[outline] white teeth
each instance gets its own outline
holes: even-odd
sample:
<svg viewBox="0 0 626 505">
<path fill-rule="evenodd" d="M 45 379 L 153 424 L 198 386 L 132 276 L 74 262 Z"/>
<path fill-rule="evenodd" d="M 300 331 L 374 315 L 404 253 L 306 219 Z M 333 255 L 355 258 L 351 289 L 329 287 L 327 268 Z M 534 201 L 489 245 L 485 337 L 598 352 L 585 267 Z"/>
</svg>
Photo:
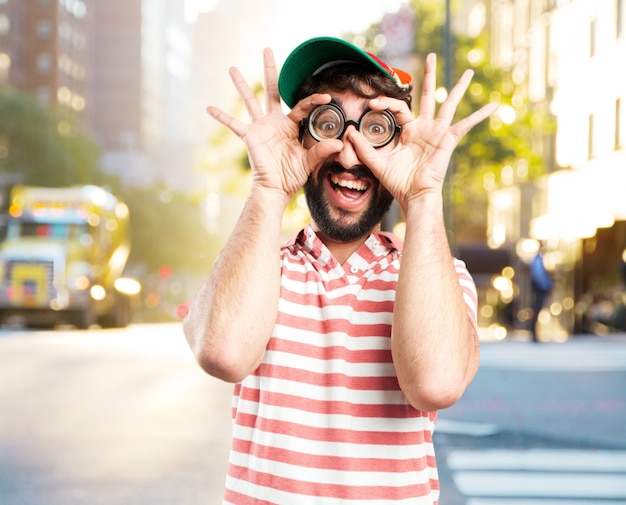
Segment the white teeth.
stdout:
<svg viewBox="0 0 626 505">
<path fill-rule="evenodd" d="M 367 188 L 367 184 L 356 180 L 345 180 L 335 176 L 331 176 L 331 180 L 335 185 L 349 189 L 360 191 L 365 191 Z"/>
</svg>

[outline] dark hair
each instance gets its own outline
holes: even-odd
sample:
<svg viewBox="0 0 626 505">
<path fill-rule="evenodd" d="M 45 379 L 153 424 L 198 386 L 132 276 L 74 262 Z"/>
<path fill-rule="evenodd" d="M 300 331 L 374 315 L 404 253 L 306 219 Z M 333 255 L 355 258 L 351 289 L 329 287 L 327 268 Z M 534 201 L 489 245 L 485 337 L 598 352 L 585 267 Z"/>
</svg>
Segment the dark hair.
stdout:
<svg viewBox="0 0 626 505">
<path fill-rule="evenodd" d="M 397 99 L 404 100 L 411 109 L 411 87 L 401 88 L 391 77 L 380 72 L 374 71 L 369 67 L 356 63 L 349 62 L 332 66 L 306 78 L 298 88 L 294 96 L 296 102 L 315 93 L 330 91 L 341 92 L 350 91 L 365 98 L 374 98 L 382 95 Z M 365 92 L 370 89 L 374 91 Z"/>
</svg>

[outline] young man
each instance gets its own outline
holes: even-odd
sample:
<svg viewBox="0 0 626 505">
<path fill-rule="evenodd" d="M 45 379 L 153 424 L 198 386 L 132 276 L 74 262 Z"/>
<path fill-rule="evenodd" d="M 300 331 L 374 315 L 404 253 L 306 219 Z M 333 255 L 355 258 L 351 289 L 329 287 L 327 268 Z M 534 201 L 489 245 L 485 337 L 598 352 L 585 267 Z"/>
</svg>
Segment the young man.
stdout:
<svg viewBox="0 0 626 505">
<path fill-rule="evenodd" d="M 451 126 L 454 112 L 472 77 L 466 72 L 435 114 L 435 55 L 427 56 L 418 117 L 410 112 L 411 77 L 342 40 L 324 37 L 304 42 L 289 55 L 278 78 L 272 51 L 264 51 L 266 102 L 264 111 L 237 69 L 231 69 L 231 77 L 249 112 L 249 125 L 211 106 L 207 112 L 238 135 L 247 147 L 254 176 L 247 202 L 233 233 L 194 300 L 184 324 L 185 334 L 201 367 L 211 375 L 236 384 L 233 403 L 233 437 L 224 504 L 330 505 L 352 503 L 437 504 L 439 489 L 432 439 L 437 410 L 455 404 L 474 376 L 479 362 L 474 284 L 464 265 L 451 256 L 444 226 L 442 188 L 450 156 L 462 136 L 496 109 L 492 103 Z M 289 199 L 304 186 L 312 222 L 289 244 L 280 246 L 281 219 Z M 394 197 L 406 217 L 405 243 L 379 230 L 379 223 Z M 280 96 L 292 110 L 286 115 L 282 112 Z"/>
</svg>

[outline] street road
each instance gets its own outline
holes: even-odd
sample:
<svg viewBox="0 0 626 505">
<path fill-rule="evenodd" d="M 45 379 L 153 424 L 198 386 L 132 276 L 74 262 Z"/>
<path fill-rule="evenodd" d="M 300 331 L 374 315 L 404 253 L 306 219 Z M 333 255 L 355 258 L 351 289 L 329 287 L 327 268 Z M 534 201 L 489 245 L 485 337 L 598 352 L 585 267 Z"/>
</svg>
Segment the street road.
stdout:
<svg viewBox="0 0 626 505">
<path fill-rule="evenodd" d="M 215 505 L 220 504 L 230 437 L 230 386 L 209 377 L 197 367 L 178 324 L 136 325 L 123 330 L 0 331 L 0 505 Z M 482 347 L 482 366 L 475 380 L 458 404 L 440 413 L 435 439 L 441 475 L 441 505 L 626 505 L 626 336 L 603 338 L 574 338 L 564 344 L 536 344 L 521 342 L 485 343 Z"/>
<path fill-rule="evenodd" d="M 200 370 L 191 354 L 178 324 L 133 326 L 123 330 L 19 332 L 0 331 L 0 505 L 211 505 L 221 503 L 230 431 L 230 386 L 209 377 Z"/>
<path fill-rule="evenodd" d="M 626 336 L 576 337 L 563 344 L 540 344 L 513 342 L 483 344 L 481 369 L 464 396 L 455 406 L 440 413 L 436 440 L 442 487 L 441 505 L 626 505 Z"/>
</svg>

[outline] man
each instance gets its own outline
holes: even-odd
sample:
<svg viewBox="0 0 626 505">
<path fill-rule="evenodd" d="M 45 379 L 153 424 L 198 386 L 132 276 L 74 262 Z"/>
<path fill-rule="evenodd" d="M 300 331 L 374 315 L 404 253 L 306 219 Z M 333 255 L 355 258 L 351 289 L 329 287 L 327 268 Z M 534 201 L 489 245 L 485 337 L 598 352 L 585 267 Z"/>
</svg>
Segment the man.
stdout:
<svg viewBox="0 0 626 505">
<path fill-rule="evenodd" d="M 531 334 L 533 342 L 540 342 L 538 334 L 538 326 L 539 316 L 549 294 L 552 290 L 554 283 L 544 264 L 543 253 L 545 246 L 540 243 L 540 248 L 531 262 L 529 267 L 533 292 L 533 312 L 531 320 Z"/>
<path fill-rule="evenodd" d="M 496 109 L 490 104 L 451 126 L 455 110 L 471 79 L 471 72 L 465 72 L 435 116 L 435 55 L 427 56 L 418 117 L 410 112 L 411 77 L 344 41 L 325 37 L 304 42 L 289 55 L 278 78 L 272 51 L 264 50 L 266 101 L 264 110 L 236 68 L 231 69 L 231 77 L 246 105 L 251 123 L 244 123 L 211 106 L 207 112 L 238 135 L 247 147 L 254 177 L 248 199 L 232 235 L 197 294 L 183 326 L 201 368 L 216 377 L 236 384 L 233 405 L 233 437 L 224 504 L 285 504 L 391 503 L 436 504 L 440 495 L 432 439 L 437 410 L 454 404 L 474 377 L 479 362 L 475 287 L 463 264 L 451 257 L 443 220 L 442 188 L 451 153 L 465 133 Z M 287 203 L 302 186 L 311 212 L 312 222 L 289 244 L 280 247 L 281 220 Z M 395 197 L 406 218 L 405 243 L 379 230 L 379 222 Z M 280 95 L 291 110 L 286 116 L 281 109 Z"/>
</svg>

